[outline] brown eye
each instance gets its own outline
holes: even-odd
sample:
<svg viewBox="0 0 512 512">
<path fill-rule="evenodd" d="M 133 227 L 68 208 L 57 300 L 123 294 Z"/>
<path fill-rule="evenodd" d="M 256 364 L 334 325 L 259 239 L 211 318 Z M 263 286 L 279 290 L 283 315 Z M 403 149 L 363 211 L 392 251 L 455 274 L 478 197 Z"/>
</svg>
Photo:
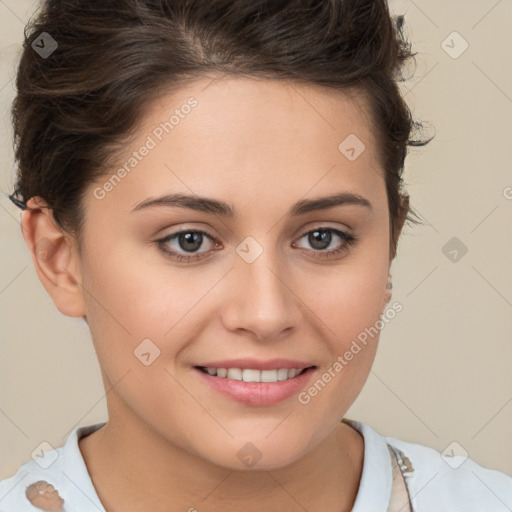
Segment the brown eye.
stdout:
<svg viewBox="0 0 512 512">
<path fill-rule="evenodd" d="M 339 254 L 348 250 L 350 246 L 355 244 L 357 241 L 356 237 L 340 230 L 327 227 L 323 227 L 319 228 L 316 228 L 302 235 L 301 239 L 307 237 L 307 243 L 313 248 L 313 252 L 318 253 L 314 256 L 321 257 L 330 257 Z M 326 250 L 333 242 L 335 243 L 335 249 Z M 342 243 L 340 245 L 340 239 Z M 337 238 L 338 240 L 336 245 Z"/>
<path fill-rule="evenodd" d="M 210 246 L 218 247 L 219 245 L 213 237 L 204 231 L 188 229 L 171 234 L 160 240 L 156 241 L 160 249 L 172 258 L 179 260 L 196 260 L 201 258 L 210 251 L 197 252 L 203 245 L 206 238 Z"/>
</svg>

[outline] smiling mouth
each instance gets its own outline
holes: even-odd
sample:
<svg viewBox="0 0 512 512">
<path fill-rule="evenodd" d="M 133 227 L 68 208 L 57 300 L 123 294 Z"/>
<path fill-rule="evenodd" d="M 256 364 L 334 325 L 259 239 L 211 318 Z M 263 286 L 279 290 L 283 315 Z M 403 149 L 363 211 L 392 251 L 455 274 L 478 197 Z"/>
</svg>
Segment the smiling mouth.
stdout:
<svg viewBox="0 0 512 512">
<path fill-rule="evenodd" d="M 214 377 L 223 378 L 240 381 L 262 383 L 273 383 L 292 379 L 302 374 L 311 368 L 315 368 L 315 366 L 311 366 L 306 368 L 295 368 L 289 369 L 285 368 L 270 370 L 247 369 L 235 368 L 219 368 L 196 366 L 197 369 Z"/>
</svg>

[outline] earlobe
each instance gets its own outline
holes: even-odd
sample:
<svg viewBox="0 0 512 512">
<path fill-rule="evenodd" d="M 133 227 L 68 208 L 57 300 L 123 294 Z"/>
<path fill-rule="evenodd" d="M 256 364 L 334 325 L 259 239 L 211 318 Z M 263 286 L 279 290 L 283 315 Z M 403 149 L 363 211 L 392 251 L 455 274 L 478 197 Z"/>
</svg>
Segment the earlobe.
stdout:
<svg viewBox="0 0 512 512">
<path fill-rule="evenodd" d="M 59 311 L 68 316 L 75 317 L 85 317 L 85 304 L 83 298 L 83 290 L 81 284 L 80 268 L 77 251 L 72 239 L 57 224 L 54 219 L 52 210 L 48 208 L 44 200 L 38 197 L 27 200 L 27 209 L 22 212 L 21 228 L 24 239 L 31 252 L 35 269 L 41 282 L 53 300 Z"/>
</svg>

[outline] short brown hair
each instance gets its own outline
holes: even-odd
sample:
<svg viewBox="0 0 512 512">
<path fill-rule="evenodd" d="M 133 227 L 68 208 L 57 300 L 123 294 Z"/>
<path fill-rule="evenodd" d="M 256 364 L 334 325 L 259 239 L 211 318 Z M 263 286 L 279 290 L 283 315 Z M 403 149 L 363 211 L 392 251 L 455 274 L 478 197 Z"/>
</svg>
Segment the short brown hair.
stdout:
<svg viewBox="0 0 512 512">
<path fill-rule="evenodd" d="M 430 141 L 413 139 L 410 134 L 422 125 L 414 121 L 398 87 L 404 63 L 414 55 L 402 32 L 403 16 L 391 17 L 386 0 L 47 0 L 26 27 L 24 46 L 16 77 L 17 94 L 12 105 L 15 153 L 18 169 L 15 191 L 10 197 L 21 205 L 34 196 L 40 196 L 47 202 L 60 226 L 79 235 L 84 217 L 83 196 L 86 186 L 104 174 L 130 134 L 134 132 L 147 104 L 163 89 L 170 91 L 211 72 L 244 75 L 317 84 L 341 90 L 355 89 L 365 92 L 377 135 L 381 164 L 384 170 L 392 236 L 401 215 L 402 175 L 407 147 L 423 145 Z M 59 44 L 50 56 L 43 58 L 31 47 L 44 31 Z M 407 206 L 409 220 L 416 222 L 417 214 Z"/>
</svg>

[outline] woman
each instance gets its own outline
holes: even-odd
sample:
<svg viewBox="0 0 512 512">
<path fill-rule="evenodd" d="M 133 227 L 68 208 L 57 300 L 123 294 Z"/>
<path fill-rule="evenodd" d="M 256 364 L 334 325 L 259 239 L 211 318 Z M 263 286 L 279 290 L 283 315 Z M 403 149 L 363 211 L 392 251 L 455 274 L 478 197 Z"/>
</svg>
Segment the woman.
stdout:
<svg viewBox="0 0 512 512">
<path fill-rule="evenodd" d="M 346 1 L 127 0 L 113 2 L 47 1 L 30 27 L 19 66 L 13 116 L 19 176 L 13 199 L 23 210 L 22 231 L 40 279 L 60 312 L 87 320 L 107 392 L 108 422 L 77 427 L 62 447 L 22 466 L 15 476 L 0 482 L 0 510 L 140 511 L 286 510 L 351 511 L 510 510 L 512 478 L 467 459 L 454 470 L 432 448 L 378 435 L 370 426 L 343 417 L 364 386 L 376 352 L 380 329 L 401 304 L 391 304 L 391 267 L 404 221 L 415 220 L 401 178 L 407 146 L 426 143 L 411 137 L 415 125 L 397 87 L 402 66 L 412 55 L 401 31 L 401 18 L 393 20 L 383 0 Z M 37 494 L 51 493 L 44 502 Z"/>
</svg>

